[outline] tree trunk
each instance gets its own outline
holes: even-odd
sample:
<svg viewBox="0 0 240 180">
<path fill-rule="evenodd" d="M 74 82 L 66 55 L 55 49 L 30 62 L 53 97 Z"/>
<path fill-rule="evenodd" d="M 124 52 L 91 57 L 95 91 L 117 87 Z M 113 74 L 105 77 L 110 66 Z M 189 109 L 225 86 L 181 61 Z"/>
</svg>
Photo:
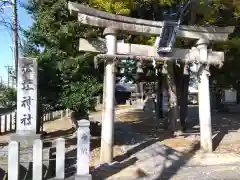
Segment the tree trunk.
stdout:
<svg viewBox="0 0 240 180">
<path fill-rule="evenodd" d="M 36 129 L 36 133 L 38 134 L 42 134 L 41 133 L 43 130 L 43 113 L 40 108 L 40 103 L 38 103 L 37 108 L 38 113 L 37 114 L 37 120 L 36 127 L 37 125 Z"/>
<path fill-rule="evenodd" d="M 142 80 L 143 74 L 141 73 L 137 73 L 136 80 L 136 92 L 137 96 L 136 97 L 137 102 L 138 102 L 140 101 L 138 100 L 143 101 L 143 93 L 144 95 L 143 88 L 143 84 Z"/>
<path fill-rule="evenodd" d="M 178 106 L 180 106 L 180 98 L 182 90 L 182 84 L 181 82 L 182 78 L 183 70 L 182 66 L 178 67 L 180 66 L 175 63 L 173 63 L 173 68 L 175 81 L 176 87 L 176 91 Z"/>
<path fill-rule="evenodd" d="M 164 101 L 164 92 L 167 88 L 167 83 L 168 85 L 167 80 L 167 75 L 168 71 L 167 69 L 167 65 L 163 65 L 161 74 L 162 76 L 162 103 L 161 101 L 162 105 L 162 109 L 163 117 L 164 117 L 164 103 L 163 105 Z M 162 120 L 164 120 L 163 125 L 164 123 L 164 128 L 166 131 L 169 127 L 169 118 L 165 118 Z"/>
<path fill-rule="evenodd" d="M 188 108 L 188 93 L 189 83 L 190 77 L 188 69 L 188 64 L 181 64 L 183 67 L 183 72 L 181 78 L 181 87 L 180 104 L 180 118 L 181 126 L 185 129 Z"/>
<path fill-rule="evenodd" d="M 188 69 L 188 64 L 182 63 L 180 65 L 180 71 L 176 78 L 178 78 L 179 86 L 177 90 L 179 90 L 178 92 L 180 111 L 180 119 L 181 125 L 185 130 L 188 107 L 188 92 L 190 76 Z M 189 21 L 188 24 L 191 25 L 196 22 L 197 19 L 196 10 L 197 7 L 192 7 L 192 8 Z"/>
<path fill-rule="evenodd" d="M 173 131 L 174 135 L 179 135 L 182 133 L 181 129 L 182 131 L 180 120 L 179 114 L 178 101 L 176 89 L 176 83 L 174 74 L 174 70 L 173 68 L 174 64 L 171 62 L 169 62 L 168 65 L 167 83 L 168 87 L 169 99 L 169 115 L 170 129 Z"/>
<path fill-rule="evenodd" d="M 159 70 L 158 74 L 157 89 L 157 102 L 156 107 L 157 119 L 162 119 L 163 117 L 163 76 L 161 72 Z"/>
</svg>

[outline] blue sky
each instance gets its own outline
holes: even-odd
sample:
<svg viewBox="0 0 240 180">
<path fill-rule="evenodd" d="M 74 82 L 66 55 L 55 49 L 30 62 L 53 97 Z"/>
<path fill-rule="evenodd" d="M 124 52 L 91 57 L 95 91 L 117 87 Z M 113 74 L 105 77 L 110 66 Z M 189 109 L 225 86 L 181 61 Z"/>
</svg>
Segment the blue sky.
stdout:
<svg viewBox="0 0 240 180">
<path fill-rule="evenodd" d="M 0 69 L 0 75 L 6 83 L 7 79 L 7 71 L 5 67 L 5 65 L 14 65 L 13 62 L 13 54 L 11 49 L 12 41 L 11 34 L 11 30 L 9 27 L 5 27 L 1 22 L 0 24 Z M 30 27 L 32 23 L 32 21 L 30 17 L 27 13 L 26 10 L 19 4 L 23 4 L 25 0 L 20 0 L 22 1 L 18 2 L 18 18 L 19 24 L 21 28 L 26 29 Z M 12 11 L 10 7 L 9 8 L 5 8 L 3 12 L 0 12 L 0 21 L 4 20 L 3 19 L 8 22 L 11 23 L 11 15 Z M 21 33 L 19 33 L 20 39 L 21 37 Z"/>
</svg>

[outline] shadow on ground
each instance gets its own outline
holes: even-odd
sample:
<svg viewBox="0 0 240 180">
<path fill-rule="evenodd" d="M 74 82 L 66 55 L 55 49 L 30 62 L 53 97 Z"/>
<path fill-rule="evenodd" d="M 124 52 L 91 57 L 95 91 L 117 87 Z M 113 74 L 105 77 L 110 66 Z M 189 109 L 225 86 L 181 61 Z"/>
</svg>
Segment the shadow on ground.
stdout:
<svg viewBox="0 0 240 180">
<path fill-rule="evenodd" d="M 224 137 L 230 133 L 239 132 L 240 128 L 240 113 L 236 113 L 220 112 L 212 111 L 211 114 L 212 120 L 212 124 L 213 144 L 213 149 L 216 150 L 223 139 Z M 192 106 L 194 107 L 189 107 L 188 112 L 187 129 L 185 134 L 200 134 L 200 130 L 198 114 L 198 106 Z"/>
<path fill-rule="evenodd" d="M 130 127 L 140 136 L 145 135 L 145 142 L 142 142 L 142 138 L 136 140 L 133 144 L 138 144 L 138 145 L 129 150 L 123 155 L 114 158 L 118 163 L 111 166 L 104 166 L 97 168 L 93 174 L 96 179 L 100 177 L 104 179 L 111 177 L 118 178 L 117 173 L 122 178 L 134 179 L 144 177 L 148 177 L 148 173 L 155 169 L 155 175 L 154 179 L 169 179 L 175 175 L 192 157 L 200 148 L 199 138 L 190 145 L 192 146 L 181 153 L 167 146 L 165 146 L 157 142 L 172 138 L 171 133 L 163 130 L 164 124 L 155 118 L 153 114 L 141 111 L 133 111 L 117 117 L 120 121 L 116 121 L 116 131 L 118 131 L 118 127 L 122 127 L 119 129 L 124 129 L 128 132 L 122 132 L 123 136 L 132 136 Z M 224 113 L 212 112 L 213 145 L 215 150 L 216 149 L 224 137 L 229 133 L 238 131 L 240 127 L 240 114 Z M 188 110 L 188 124 L 186 132 L 182 135 L 185 139 L 193 135 L 199 135 L 199 129 L 198 106 L 191 106 Z M 130 167 L 133 167 L 134 175 L 121 174 L 126 169 Z M 148 156 L 143 160 L 141 157 Z"/>
<path fill-rule="evenodd" d="M 123 178 L 131 179 L 152 176 L 151 172 L 153 171 L 157 172 L 155 179 L 169 179 L 175 175 L 178 171 L 194 154 L 198 150 L 200 146 L 198 141 L 194 142 L 188 150 L 181 153 L 163 144 L 158 143 L 170 138 L 173 138 L 171 132 L 165 131 L 163 122 L 156 119 L 154 114 L 135 110 L 137 111 L 117 115 L 118 120 L 115 124 L 115 145 L 119 146 L 124 145 L 129 147 L 126 152 L 119 155 L 114 158 L 115 163 L 111 165 L 104 164 L 95 168 L 91 166 L 91 172 L 93 176 L 93 179 L 105 179 L 117 176 L 119 173 L 122 179 Z M 45 179 L 49 179 L 55 177 L 55 149 L 53 143 L 53 139 L 64 136 L 66 144 L 66 151 L 65 172 L 66 178 L 74 175 L 76 171 L 76 148 L 71 148 L 72 146 L 76 146 L 76 138 L 71 136 L 74 130 L 70 129 L 68 130 L 61 130 L 47 134 L 45 137 L 46 141 L 44 147 L 49 149 L 49 157 L 44 163 L 44 175 Z M 238 114 L 212 113 L 212 122 L 214 138 L 214 146 L 216 147 L 227 133 L 238 130 L 240 126 L 240 119 Z M 189 107 L 188 114 L 188 128 L 183 137 L 187 137 L 193 134 L 199 134 L 198 119 L 198 107 Z M 21 170 L 21 174 L 29 174 L 21 177 L 21 179 L 31 176 L 31 162 L 27 165 L 27 169 L 25 164 Z M 99 133 L 98 136 L 93 137 L 91 141 L 91 151 L 100 147 Z M 5 171 L 0 168 L 0 177 Z M 129 173 L 123 174 L 120 173 L 125 171 Z M 99 126 L 97 132 L 101 131 Z"/>
<path fill-rule="evenodd" d="M 192 147 L 187 151 L 188 155 L 182 154 L 171 148 L 160 143 L 158 143 L 166 139 L 173 138 L 172 133 L 169 131 L 164 130 L 164 123 L 156 119 L 153 113 L 146 112 L 139 110 L 135 111 L 116 116 L 118 120 L 115 124 L 115 137 L 123 140 L 122 144 L 126 145 L 130 144 L 133 148 L 128 149 L 127 152 L 122 155 L 115 157 L 114 159 L 117 163 L 110 165 L 103 164 L 103 165 L 95 169 L 92 174 L 94 179 L 114 179 L 121 178 L 134 179 L 149 176 L 149 172 L 153 171 L 160 172 L 158 179 L 169 178 L 174 175 L 178 168 L 185 164 L 188 160 L 195 152 L 200 147 L 199 142 L 192 144 Z"/>
<path fill-rule="evenodd" d="M 158 176 L 153 179 L 159 179 L 163 180 L 164 179 L 168 180 L 175 175 L 180 168 L 185 165 L 185 164 L 191 157 L 191 155 L 187 156 L 167 146 L 157 143 L 159 139 L 153 139 L 155 140 L 150 140 L 143 143 L 131 149 L 125 154 L 121 156 L 115 157 L 114 161 L 118 161 L 111 165 L 104 164 L 97 168 L 92 172 L 93 179 L 99 179 L 103 180 L 108 178 L 111 179 L 129 179 L 147 178 L 152 179 L 151 176 Z M 199 143 L 193 145 L 189 153 L 193 155 L 199 148 Z"/>
</svg>

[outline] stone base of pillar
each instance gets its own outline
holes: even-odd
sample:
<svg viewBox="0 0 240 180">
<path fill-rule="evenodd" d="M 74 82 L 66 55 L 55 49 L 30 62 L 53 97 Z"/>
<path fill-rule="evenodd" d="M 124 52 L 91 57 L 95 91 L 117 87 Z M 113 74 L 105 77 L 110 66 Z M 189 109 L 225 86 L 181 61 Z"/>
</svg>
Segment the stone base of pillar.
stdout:
<svg viewBox="0 0 240 180">
<path fill-rule="evenodd" d="M 89 175 L 75 175 L 75 180 L 92 180 L 92 178 L 91 174 L 87 174 Z"/>
<path fill-rule="evenodd" d="M 21 147 L 31 147 L 36 139 L 41 139 L 41 134 L 36 134 L 35 132 L 29 131 L 20 131 L 16 132 L 17 133 L 11 135 L 10 138 L 11 141 L 15 141 L 19 142 Z"/>
</svg>

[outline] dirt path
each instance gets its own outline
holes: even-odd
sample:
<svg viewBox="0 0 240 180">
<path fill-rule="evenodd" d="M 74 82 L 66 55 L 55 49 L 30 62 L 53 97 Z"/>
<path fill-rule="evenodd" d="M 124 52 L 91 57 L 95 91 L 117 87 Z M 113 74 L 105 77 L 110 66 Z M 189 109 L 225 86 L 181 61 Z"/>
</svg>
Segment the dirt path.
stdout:
<svg viewBox="0 0 240 180">
<path fill-rule="evenodd" d="M 121 129 L 127 129 L 128 132 L 125 132 L 124 136 L 134 137 L 134 135 L 140 137 L 144 136 L 146 138 L 139 139 L 131 144 L 131 148 L 127 149 L 127 153 L 123 157 L 116 158 L 117 162 L 111 166 L 104 167 L 97 169 L 98 173 L 94 174 L 94 178 L 103 177 L 99 179 L 174 179 L 178 180 L 183 179 L 210 179 L 240 179 L 239 169 L 240 161 L 239 150 L 235 147 L 239 147 L 239 132 L 238 121 L 240 121 L 239 115 L 234 116 L 229 114 L 212 114 L 213 134 L 214 144 L 217 148 L 214 153 L 208 154 L 201 152 L 199 142 L 199 127 L 197 124 L 198 115 L 196 109 L 189 108 L 189 130 L 182 136 L 177 138 L 171 136 L 171 134 L 163 130 L 163 124 L 154 118 L 154 114 L 141 111 L 135 111 L 117 115 L 118 123 L 123 124 Z M 224 147 L 228 147 L 227 151 Z"/>
</svg>

